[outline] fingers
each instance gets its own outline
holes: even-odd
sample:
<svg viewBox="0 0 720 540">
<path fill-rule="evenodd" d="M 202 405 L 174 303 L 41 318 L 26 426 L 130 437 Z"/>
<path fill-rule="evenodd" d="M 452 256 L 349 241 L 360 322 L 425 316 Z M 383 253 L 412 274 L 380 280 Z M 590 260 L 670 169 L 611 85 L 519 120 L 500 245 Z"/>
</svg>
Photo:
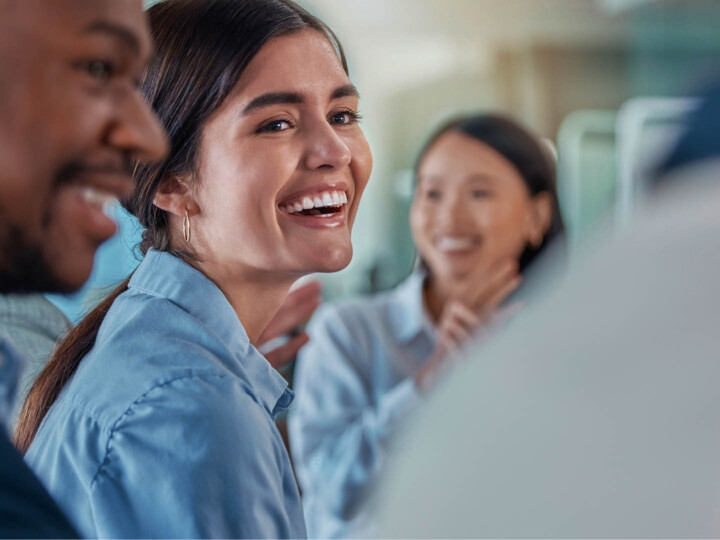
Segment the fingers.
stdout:
<svg viewBox="0 0 720 540">
<path fill-rule="evenodd" d="M 296 301 L 301 302 L 305 299 L 313 297 L 319 297 L 322 290 L 322 286 L 320 282 L 316 280 L 312 280 L 300 285 L 292 288 L 286 297 L 286 301 L 292 302 Z"/>
<path fill-rule="evenodd" d="M 307 322 L 321 302 L 320 293 L 322 289 L 318 281 L 312 281 L 290 292 L 276 314 L 263 332 L 258 340 L 258 346 L 263 344 L 277 337 L 285 334 Z"/>
<path fill-rule="evenodd" d="M 309 336 L 304 331 L 289 340 L 284 345 L 280 346 L 265 354 L 266 358 L 273 367 L 273 368 L 278 369 L 282 368 L 294 359 L 298 352 L 309 340 Z"/>
<path fill-rule="evenodd" d="M 439 326 L 439 337 L 449 349 L 455 349 L 470 338 L 475 330 L 483 323 L 482 319 L 470 309 L 462 303 L 458 301 L 450 301 L 445 308 Z"/>
</svg>

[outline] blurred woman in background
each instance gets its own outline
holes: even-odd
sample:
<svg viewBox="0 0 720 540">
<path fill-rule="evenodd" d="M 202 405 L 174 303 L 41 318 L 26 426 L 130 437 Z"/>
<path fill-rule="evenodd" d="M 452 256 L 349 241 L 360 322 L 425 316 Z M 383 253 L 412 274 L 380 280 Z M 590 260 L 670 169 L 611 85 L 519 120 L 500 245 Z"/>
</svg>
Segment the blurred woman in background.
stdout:
<svg viewBox="0 0 720 540">
<path fill-rule="evenodd" d="M 529 267 L 553 241 L 562 240 L 564 230 L 557 197 L 554 160 L 539 139 L 511 119 L 491 114 L 464 118 L 447 123 L 430 138 L 416 165 L 416 186 L 410 213 L 411 230 L 420 260 L 417 271 L 393 291 L 367 298 L 321 307 L 309 326 L 310 342 L 300 353 L 294 381 L 298 399 L 289 416 L 290 440 L 296 473 L 302 490 L 308 531 L 311 537 L 347 537 L 370 536 L 374 533 L 364 499 L 382 469 L 389 439 L 445 367 L 449 352 L 517 308 L 508 302 Z"/>
<path fill-rule="evenodd" d="M 143 81 L 144 92 L 170 135 L 171 147 L 167 160 L 153 166 L 137 166 L 134 173 L 135 189 L 128 206 L 145 228 L 142 250 L 147 255 L 133 275 L 63 340 L 25 402 L 16 436 L 19 449 L 84 537 L 148 537 L 297 538 L 306 535 L 300 500 L 290 461 L 273 419 L 293 401 L 286 383 L 254 346 L 294 281 L 305 273 L 339 271 L 352 259 L 350 233 L 373 160 L 358 122 L 358 92 L 349 80 L 343 51 L 329 27 L 289 0 L 168 0 L 155 5 L 147 12 L 157 52 Z M 98 84 L 115 84 L 113 58 L 93 60 Z"/>
</svg>

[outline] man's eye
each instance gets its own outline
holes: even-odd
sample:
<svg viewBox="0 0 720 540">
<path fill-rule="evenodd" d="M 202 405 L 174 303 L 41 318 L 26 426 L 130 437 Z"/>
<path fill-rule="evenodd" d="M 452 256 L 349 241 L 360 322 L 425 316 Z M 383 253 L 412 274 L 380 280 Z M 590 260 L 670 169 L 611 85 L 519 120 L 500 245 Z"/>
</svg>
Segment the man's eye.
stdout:
<svg viewBox="0 0 720 540">
<path fill-rule="evenodd" d="M 80 67 L 85 71 L 93 78 L 104 82 L 109 80 L 114 75 L 114 67 L 111 62 L 102 60 L 90 60 L 81 63 Z"/>
<path fill-rule="evenodd" d="M 482 199 L 487 198 L 490 196 L 490 192 L 487 190 L 473 190 L 472 193 L 473 198 L 478 199 Z"/>
<path fill-rule="evenodd" d="M 440 200 L 441 196 L 441 192 L 438 190 L 429 190 L 427 193 L 427 198 L 433 200 Z"/>
<path fill-rule="evenodd" d="M 284 131 L 292 127 L 290 122 L 286 120 L 274 120 L 262 125 L 258 130 L 259 133 L 268 132 L 279 132 Z"/>
</svg>

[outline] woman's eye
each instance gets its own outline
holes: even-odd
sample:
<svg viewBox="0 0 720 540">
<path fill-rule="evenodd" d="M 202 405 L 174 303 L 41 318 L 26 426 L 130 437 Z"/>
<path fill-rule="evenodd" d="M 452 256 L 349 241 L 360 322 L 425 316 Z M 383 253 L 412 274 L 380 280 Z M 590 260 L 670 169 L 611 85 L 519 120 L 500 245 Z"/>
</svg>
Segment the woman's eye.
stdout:
<svg viewBox="0 0 720 540">
<path fill-rule="evenodd" d="M 108 81 L 114 75 L 114 67 L 111 62 L 102 60 L 90 60 L 82 63 L 81 67 L 85 71 L 94 79 L 104 82 Z"/>
<path fill-rule="evenodd" d="M 344 125 L 356 123 L 360 119 L 360 115 L 354 111 L 346 110 L 333 114 L 330 118 L 331 123 L 338 125 Z"/>
<path fill-rule="evenodd" d="M 473 190 L 472 193 L 472 197 L 476 199 L 482 199 L 486 198 L 490 196 L 490 192 L 486 190 Z"/>
<path fill-rule="evenodd" d="M 289 121 L 285 120 L 273 120 L 263 125 L 259 128 L 258 132 L 279 132 L 284 131 L 292 127 Z"/>
<path fill-rule="evenodd" d="M 431 200 L 440 200 L 441 196 L 441 192 L 438 190 L 429 190 L 427 193 L 427 198 Z"/>
</svg>

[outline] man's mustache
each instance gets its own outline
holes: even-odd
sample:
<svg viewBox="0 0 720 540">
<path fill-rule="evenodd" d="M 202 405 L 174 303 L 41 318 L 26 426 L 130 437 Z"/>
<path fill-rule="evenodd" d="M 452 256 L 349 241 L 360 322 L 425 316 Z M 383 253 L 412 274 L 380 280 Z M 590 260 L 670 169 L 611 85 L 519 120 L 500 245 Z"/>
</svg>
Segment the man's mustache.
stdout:
<svg viewBox="0 0 720 540">
<path fill-rule="evenodd" d="M 74 160 L 67 163 L 61 167 L 56 175 L 55 183 L 55 187 L 58 188 L 70 183 L 85 175 L 94 174 L 106 174 L 119 175 L 131 177 L 133 169 L 131 159 L 127 158 L 118 158 L 101 162 L 93 163 L 81 160 Z"/>
</svg>

